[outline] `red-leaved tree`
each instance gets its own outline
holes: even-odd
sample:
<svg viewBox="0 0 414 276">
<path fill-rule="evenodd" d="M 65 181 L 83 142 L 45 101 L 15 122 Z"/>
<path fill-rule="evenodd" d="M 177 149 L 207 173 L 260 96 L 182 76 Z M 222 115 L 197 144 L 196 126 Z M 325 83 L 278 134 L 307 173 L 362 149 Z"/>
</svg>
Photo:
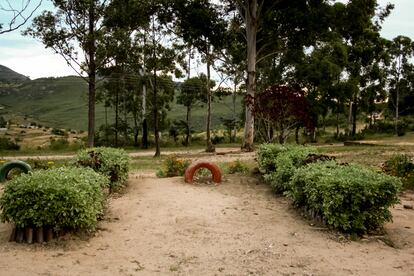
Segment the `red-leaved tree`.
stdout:
<svg viewBox="0 0 414 276">
<path fill-rule="evenodd" d="M 287 139 L 295 130 L 296 134 L 296 141 L 299 142 L 298 135 L 301 127 L 305 127 L 309 130 L 314 130 L 314 124 L 311 113 L 311 109 L 305 97 L 305 94 L 303 90 L 286 86 L 275 85 L 256 95 L 255 98 L 247 97 L 247 101 L 248 105 L 253 106 L 254 115 L 257 120 L 257 130 L 259 134 L 265 142 L 274 142 L 277 137 L 278 142 L 282 144 L 286 142 Z"/>
</svg>

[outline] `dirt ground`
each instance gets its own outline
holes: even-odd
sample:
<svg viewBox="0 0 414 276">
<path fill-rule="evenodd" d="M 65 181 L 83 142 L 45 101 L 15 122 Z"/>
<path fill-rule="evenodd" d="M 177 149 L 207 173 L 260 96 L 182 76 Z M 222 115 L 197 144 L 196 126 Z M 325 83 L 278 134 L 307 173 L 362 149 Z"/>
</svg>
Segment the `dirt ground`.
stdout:
<svg viewBox="0 0 414 276">
<path fill-rule="evenodd" d="M 387 236 L 371 236 L 358 241 L 351 241 L 338 234 L 315 225 L 312 221 L 302 217 L 299 212 L 291 207 L 287 199 L 273 195 L 267 185 L 258 182 L 253 178 L 235 176 L 227 177 L 221 186 L 202 184 L 193 185 L 185 184 L 182 178 L 159 179 L 145 175 L 132 174 L 126 192 L 120 196 L 111 198 L 106 218 L 99 223 L 99 230 L 91 238 L 64 236 L 61 240 L 44 245 L 35 244 L 31 245 L 7 242 L 12 226 L 0 223 L 0 275 L 414 275 L 414 211 L 399 205 L 393 209 L 394 221 L 386 226 Z M 413 204 L 414 195 L 404 195 L 403 204 Z"/>
</svg>

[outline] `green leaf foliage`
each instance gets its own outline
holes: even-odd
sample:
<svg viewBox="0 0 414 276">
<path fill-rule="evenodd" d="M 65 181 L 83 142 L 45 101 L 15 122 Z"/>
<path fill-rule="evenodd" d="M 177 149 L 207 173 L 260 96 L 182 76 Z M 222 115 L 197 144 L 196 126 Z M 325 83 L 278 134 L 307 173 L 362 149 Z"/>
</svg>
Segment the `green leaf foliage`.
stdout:
<svg viewBox="0 0 414 276">
<path fill-rule="evenodd" d="M 390 206 L 399 202 L 397 194 L 400 190 L 402 186 L 401 181 L 397 178 L 385 175 L 360 166 L 355 165 L 343 166 L 331 161 L 329 162 L 319 162 L 308 165 L 297 170 L 291 181 L 291 188 L 287 195 L 293 200 L 296 205 L 304 206 L 318 214 L 325 219 L 327 224 L 341 231 L 353 233 L 363 233 L 378 228 L 384 223 L 391 220 L 392 216 L 389 210 Z"/>
<path fill-rule="evenodd" d="M 398 177 L 402 180 L 405 188 L 414 188 L 414 163 L 412 163 L 411 157 L 405 154 L 396 154 L 393 156 L 384 163 L 382 169 L 386 174 Z"/>
<path fill-rule="evenodd" d="M 272 158 L 272 165 L 274 165 L 274 170 L 264 174 L 264 178 L 271 186 L 276 192 L 281 193 L 285 192 L 290 190 L 290 181 L 296 170 L 304 165 L 305 161 L 310 154 L 316 153 L 316 149 L 312 147 L 301 146 L 295 145 L 291 145 L 287 146 L 284 146 L 285 149 L 277 154 L 277 156 Z"/>
<path fill-rule="evenodd" d="M 163 163 L 163 167 L 158 170 L 156 174 L 156 176 L 161 178 L 166 177 L 184 176 L 186 170 L 189 166 L 191 164 L 190 160 L 180 159 L 175 155 L 174 155 L 167 157 Z"/>
<path fill-rule="evenodd" d="M 266 174 L 275 171 L 276 167 L 275 160 L 278 155 L 282 152 L 286 151 L 287 149 L 285 145 L 277 144 L 263 144 L 258 147 L 257 152 L 257 159 L 259 167 L 260 172 L 264 174 Z"/>
<path fill-rule="evenodd" d="M 118 189 L 125 185 L 128 178 L 128 175 L 130 158 L 126 151 L 122 149 L 109 148 L 103 147 L 94 148 L 78 151 L 76 158 L 76 165 L 84 167 L 89 167 L 102 174 L 106 176 L 110 182 L 110 192 Z"/>
<path fill-rule="evenodd" d="M 87 168 L 63 167 L 49 170 L 41 170 L 28 174 L 24 174 L 8 183 L 0 200 L 1 213 L 0 217 L 3 222 L 11 222 L 20 227 L 35 227 L 50 226 L 56 229 L 62 228 L 69 229 L 93 229 L 96 225 L 98 216 L 102 214 L 105 200 L 105 196 L 102 188 L 107 187 L 110 183 L 105 177 Z"/>
</svg>

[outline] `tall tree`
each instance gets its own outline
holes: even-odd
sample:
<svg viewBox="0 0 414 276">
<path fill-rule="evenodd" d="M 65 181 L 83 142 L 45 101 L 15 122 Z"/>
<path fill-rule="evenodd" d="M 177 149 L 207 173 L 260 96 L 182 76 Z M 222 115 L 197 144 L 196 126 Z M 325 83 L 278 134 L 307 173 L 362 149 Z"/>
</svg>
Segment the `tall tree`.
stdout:
<svg viewBox="0 0 414 276">
<path fill-rule="evenodd" d="M 26 30 L 24 34 L 40 39 L 46 48 L 50 48 L 63 57 L 67 62 L 88 84 L 88 147 L 94 147 L 95 123 L 96 78 L 97 69 L 103 64 L 96 57 L 97 47 L 99 47 L 99 41 L 102 35 L 102 20 L 107 0 L 81 0 L 77 1 L 65 0 L 51 0 L 56 8 L 55 12 L 45 11 L 39 16 L 34 18 L 32 27 Z M 79 49 L 84 53 L 81 57 L 78 53 Z M 82 74 L 86 71 L 87 77 Z"/>
<path fill-rule="evenodd" d="M 254 101 L 258 86 L 258 66 L 266 62 L 276 61 L 278 55 L 284 47 L 284 53 L 300 53 L 300 56 L 304 56 L 303 49 L 312 45 L 317 38 L 325 33 L 328 29 L 328 23 L 329 1 L 325 0 L 312 1 L 298 0 L 281 0 L 277 1 L 269 0 L 228 0 L 230 10 L 233 6 L 238 12 L 238 16 L 241 23 L 239 28 L 244 34 L 246 45 L 246 61 L 247 59 L 246 78 L 247 102 Z M 252 111 L 252 105 L 246 105 L 246 113 L 244 135 L 244 139 L 242 149 L 246 151 L 250 151 L 254 150 L 254 115 Z M 290 68 L 282 68 L 285 72 Z M 295 57 L 295 55 L 290 55 L 290 57 Z"/>
<path fill-rule="evenodd" d="M 402 100 L 402 95 L 407 94 L 402 92 L 410 90 L 409 85 L 411 83 L 409 80 L 410 76 L 414 71 L 414 66 L 410 61 L 414 56 L 414 42 L 408 37 L 403 36 L 399 36 L 394 38 L 390 46 L 389 53 L 391 58 L 391 62 L 388 70 L 390 78 L 389 81 L 389 87 L 391 94 L 389 98 L 395 113 L 395 133 L 398 134 L 398 127 L 399 117 L 402 111 L 400 104 Z"/>
<path fill-rule="evenodd" d="M 0 22 L 0 35 L 5 33 L 14 31 L 25 25 L 34 14 L 37 9 L 42 5 L 42 0 L 33 1 L 31 0 L 22 0 L 20 1 L 14 1 L 13 4 L 9 1 L 5 1 L 4 3 L 0 3 L 0 10 L 8 19 L 8 23 Z M 21 2 L 17 4 L 17 2 Z"/>
<path fill-rule="evenodd" d="M 186 135 L 184 143 L 185 146 L 189 146 L 191 141 L 191 112 L 193 107 L 199 102 L 206 102 L 206 96 L 208 92 L 205 85 L 206 79 L 206 75 L 203 76 L 190 78 L 184 81 L 184 82 L 181 86 L 181 90 L 180 94 L 177 98 L 177 103 L 184 105 L 186 108 Z"/>
<path fill-rule="evenodd" d="M 214 52 L 216 51 L 222 46 L 225 32 L 225 22 L 221 16 L 217 5 L 209 2 L 208 0 L 191 0 L 189 1 L 179 0 L 174 3 L 173 8 L 175 13 L 177 34 L 179 34 L 186 43 L 195 47 L 203 56 L 206 65 L 207 79 L 205 84 L 207 92 L 207 111 L 206 134 L 206 152 L 214 152 L 215 150 L 214 146 L 211 140 L 212 89 L 210 80 L 211 78 L 211 68 L 214 62 Z"/>
</svg>

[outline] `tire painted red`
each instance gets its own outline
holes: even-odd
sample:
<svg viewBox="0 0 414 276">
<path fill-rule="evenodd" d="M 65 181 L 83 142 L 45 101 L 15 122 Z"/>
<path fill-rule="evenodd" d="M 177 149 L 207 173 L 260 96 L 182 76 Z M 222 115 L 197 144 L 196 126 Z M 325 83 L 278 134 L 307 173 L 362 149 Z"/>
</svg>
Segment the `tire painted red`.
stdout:
<svg viewBox="0 0 414 276">
<path fill-rule="evenodd" d="M 187 168 L 185 172 L 185 182 L 189 183 L 193 183 L 193 178 L 198 169 L 204 168 L 208 169 L 211 173 L 212 175 L 213 181 L 218 184 L 221 183 L 221 172 L 219 167 L 213 163 L 209 162 L 202 161 L 194 163 Z"/>
</svg>

